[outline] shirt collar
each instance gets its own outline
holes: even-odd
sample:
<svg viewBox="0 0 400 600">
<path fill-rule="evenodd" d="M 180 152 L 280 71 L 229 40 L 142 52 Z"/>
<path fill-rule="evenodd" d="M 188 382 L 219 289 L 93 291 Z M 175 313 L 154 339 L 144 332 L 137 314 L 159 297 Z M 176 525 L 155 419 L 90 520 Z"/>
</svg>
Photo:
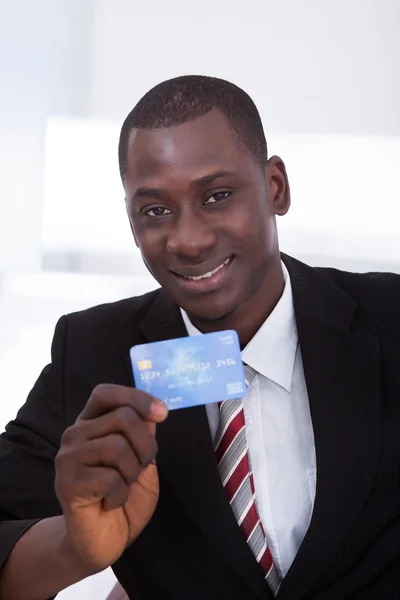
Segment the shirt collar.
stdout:
<svg viewBox="0 0 400 600">
<path fill-rule="evenodd" d="M 290 277 L 286 267 L 282 262 L 285 283 L 283 294 L 272 312 L 242 352 L 242 360 L 259 373 L 278 384 L 289 392 L 291 391 L 298 339 Z M 201 335 L 200 331 L 193 325 L 185 311 L 180 309 L 185 326 L 189 336 Z"/>
</svg>

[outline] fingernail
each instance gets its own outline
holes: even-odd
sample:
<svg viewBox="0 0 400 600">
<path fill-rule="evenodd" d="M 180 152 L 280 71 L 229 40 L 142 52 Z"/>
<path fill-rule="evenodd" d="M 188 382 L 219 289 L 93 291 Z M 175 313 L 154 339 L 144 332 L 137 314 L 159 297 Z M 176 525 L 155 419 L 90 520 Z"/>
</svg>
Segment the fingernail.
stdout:
<svg viewBox="0 0 400 600">
<path fill-rule="evenodd" d="M 167 415 L 168 411 L 167 406 L 161 401 L 157 399 L 154 399 L 152 403 L 152 412 L 154 416 L 159 417 L 163 417 Z"/>
</svg>

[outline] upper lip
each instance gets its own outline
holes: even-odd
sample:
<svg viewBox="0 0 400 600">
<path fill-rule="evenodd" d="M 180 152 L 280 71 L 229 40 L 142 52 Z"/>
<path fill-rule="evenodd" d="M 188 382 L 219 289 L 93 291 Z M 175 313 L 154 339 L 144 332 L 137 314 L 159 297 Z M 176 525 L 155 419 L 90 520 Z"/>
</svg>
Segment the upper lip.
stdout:
<svg viewBox="0 0 400 600">
<path fill-rule="evenodd" d="M 183 268 L 175 269 L 171 270 L 174 274 L 183 277 L 199 277 L 204 275 L 209 272 L 213 271 L 224 264 L 227 260 L 232 257 L 227 257 L 217 261 L 213 262 L 213 264 L 208 263 L 206 264 L 197 265 L 193 267 L 189 268 Z"/>
</svg>

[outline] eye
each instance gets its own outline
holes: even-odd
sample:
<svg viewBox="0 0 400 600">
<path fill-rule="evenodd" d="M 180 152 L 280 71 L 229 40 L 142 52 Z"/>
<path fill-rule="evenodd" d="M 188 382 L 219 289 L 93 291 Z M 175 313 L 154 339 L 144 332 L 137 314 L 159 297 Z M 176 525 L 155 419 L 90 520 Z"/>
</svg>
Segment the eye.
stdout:
<svg viewBox="0 0 400 600">
<path fill-rule="evenodd" d="M 155 207 L 145 211 L 145 214 L 151 217 L 161 217 L 171 213 L 172 212 L 168 209 L 161 207 Z"/>
<path fill-rule="evenodd" d="M 230 192 L 224 191 L 220 191 L 222 192 L 217 192 L 212 195 L 205 203 L 206 204 L 213 204 L 224 200 L 231 195 Z"/>
</svg>

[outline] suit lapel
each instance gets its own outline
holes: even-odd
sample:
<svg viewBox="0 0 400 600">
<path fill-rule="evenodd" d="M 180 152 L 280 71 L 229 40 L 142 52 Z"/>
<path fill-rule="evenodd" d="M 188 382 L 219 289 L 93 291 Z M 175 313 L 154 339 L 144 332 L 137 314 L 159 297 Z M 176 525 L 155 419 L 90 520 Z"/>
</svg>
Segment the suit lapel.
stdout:
<svg viewBox="0 0 400 600">
<path fill-rule="evenodd" d="M 230 565 L 247 583 L 260 598 L 272 600 L 272 596 L 261 571 L 243 537 L 228 502 L 221 481 L 216 461 L 205 407 L 201 407 L 172 411 L 165 422 L 157 427 L 157 439 L 159 447 L 157 462 L 160 470 L 172 485 L 178 497 L 204 535 Z M 187 334 L 179 309 L 162 291 L 139 327 L 148 342 L 183 337 Z"/>
<path fill-rule="evenodd" d="M 377 340 L 357 333 L 348 333 L 356 307 L 355 303 L 327 278 L 314 270 L 288 257 L 282 256 L 291 274 L 296 317 L 315 439 L 317 463 L 317 482 L 315 504 L 310 526 L 293 564 L 282 584 L 278 597 L 282 600 L 299 600 L 312 588 L 339 550 L 360 512 L 373 483 L 379 460 L 381 427 L 380 423 L 379 348 Z"/>
</svg>

